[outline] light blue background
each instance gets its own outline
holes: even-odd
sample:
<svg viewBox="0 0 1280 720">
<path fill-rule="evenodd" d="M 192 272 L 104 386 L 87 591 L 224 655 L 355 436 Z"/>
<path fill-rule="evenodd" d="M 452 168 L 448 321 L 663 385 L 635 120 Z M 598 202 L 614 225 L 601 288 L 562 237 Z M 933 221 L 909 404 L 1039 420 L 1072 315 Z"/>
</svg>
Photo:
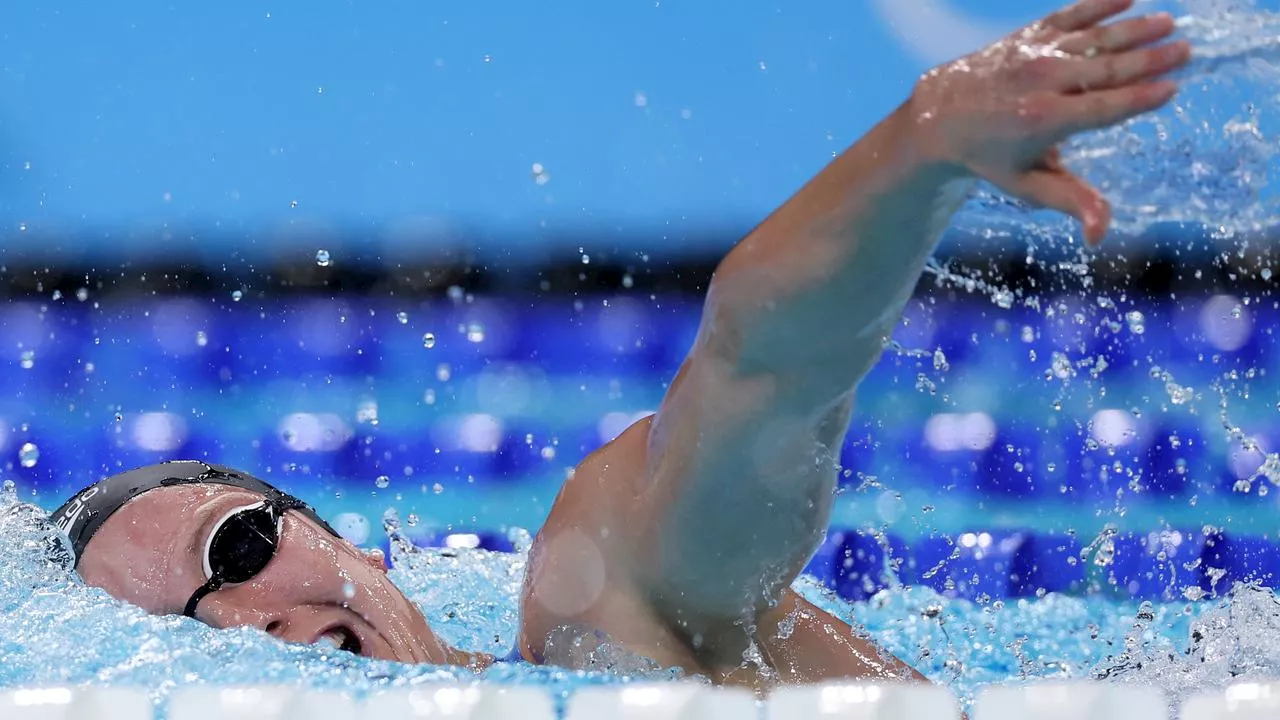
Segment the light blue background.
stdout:
<svg viewBox="0 0 1280 720">
<path fill-rule="evenodd" d="M 254 232 L 302 224 L 348 228 L 448 221 L 515 238 L 586 228 L 680 233 L 753 224 L 904 98 L 919 73 L 963 43 L 1015 28 L 1058 7 L 1050 0 L 967 0 L 961 24 L 929 0 L 819 0 L 801 3 L 755 0 L 726 3 L 649 0 L 291 2 L 199 4 L 133 0 L 127 3 L 26 0 L 0 8 L 3 68 L 0 78 L 0 227 L 11 240 L 88 231 L 217 228 Z M 542 163 L 550 181 L 535 183 L 533 163 Z"/>
</svg>

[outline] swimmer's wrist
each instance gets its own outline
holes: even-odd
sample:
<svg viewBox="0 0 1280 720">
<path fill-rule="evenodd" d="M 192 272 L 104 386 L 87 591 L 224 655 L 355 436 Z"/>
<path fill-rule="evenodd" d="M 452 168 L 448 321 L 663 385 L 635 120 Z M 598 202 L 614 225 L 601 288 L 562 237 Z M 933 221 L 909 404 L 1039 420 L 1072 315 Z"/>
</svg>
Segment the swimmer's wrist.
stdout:
<svg viewBox="0 0 1280 720">
<path fill-rule="evenodd" d="M 946 140 L 945 122 L 938 108 L 924 105 L 918 93 L 913 93 L 911 97 L 896 110 L 890 119 L 900 140 L 900 144 L 918 175 L 924 176 L 941 184 L 947 184 L 961 180 L 976 180 L 977 177 L 959 155 L 950 148 Z"/>
</svg>

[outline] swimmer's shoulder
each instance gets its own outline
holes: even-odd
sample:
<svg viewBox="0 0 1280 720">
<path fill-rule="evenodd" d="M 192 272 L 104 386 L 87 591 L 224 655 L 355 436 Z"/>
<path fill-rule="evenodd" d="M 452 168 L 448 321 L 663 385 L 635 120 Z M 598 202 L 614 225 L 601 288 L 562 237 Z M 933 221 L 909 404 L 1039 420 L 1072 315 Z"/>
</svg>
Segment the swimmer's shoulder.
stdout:
<svg viewBox="0 0 1280 720">
<path fill-rule="evenodd" d="M 584 459 L 565 482 L 530 552 L 521 604 L 522 631 L 520 644 L 526 657 L 541 657 L 542 641 L 556 627 L 573 624 L 593 627 L 625 641 L 654 635 L 658 624 L 637 592 L 626 556 L 629 536 L 643 519 L 635 517 L 636 498 L 643 490 L 651 415 L 634 423 L 619 436 Z"/>
</svg>

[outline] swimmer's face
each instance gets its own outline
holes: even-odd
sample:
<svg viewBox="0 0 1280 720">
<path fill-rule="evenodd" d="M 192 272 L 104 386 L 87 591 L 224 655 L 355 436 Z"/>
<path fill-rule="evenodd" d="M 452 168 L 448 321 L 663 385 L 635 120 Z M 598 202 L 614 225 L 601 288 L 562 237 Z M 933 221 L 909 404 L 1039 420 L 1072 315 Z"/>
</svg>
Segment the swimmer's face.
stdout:
<svg viewBox="0 0 1280 720">
<path fill-rule="evenodd" d="M 442 664 L 460 661 L 458 654 L 436 638 L 415 606 L 389 581 L 381 554 L 367 555 L 346 541 L 334 537 L 299 512 L 285 512 L 277 551 L 263 570 L 244 584 L 226 586 L 201 599 L 195 617 L 213 627 L 254 626 L 288 642 L 309 644 L 327 642 L 369 657 L 405 662 Z M 156 488 L 130 501 L 106 521 L 87 546 L 77 569 L 86 582 L 153 614 L 181 614 L 192 593 L 206 582 L 202 555 L 213 525 L 234 509 L 263 500 L 261 496 L 245 490 L 210 484 Z"/>
</svg>

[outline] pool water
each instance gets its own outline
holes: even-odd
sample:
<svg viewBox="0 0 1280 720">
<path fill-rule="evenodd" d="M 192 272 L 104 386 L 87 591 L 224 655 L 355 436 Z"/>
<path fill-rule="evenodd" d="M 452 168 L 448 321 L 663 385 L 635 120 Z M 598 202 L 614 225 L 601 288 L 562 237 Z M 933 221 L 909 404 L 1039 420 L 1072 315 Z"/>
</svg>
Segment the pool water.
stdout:
<svg viewBox="0 0 1280 720">
<path fill-rule="evenodd" d="M 843 473 L 829 540 L 796 587 L 966 699 L 985 684 L 1065 677 L 1154 684 L 1174 698 L 1229 682 L 1273 675 L 1280 662 L 1280 602 L 1264 585 L 1280 579 L 1280 541 L 1273 518 L 1280 495 L 1280 389 L 1274 372 L 1280 304 L 1271 291 L 1272 257 L 1257 235 L 1277 226 L 1271 191 L 1273 93 L 1276 16 L 1249 3 L 1186 3 L 1200 14 L 1184 25 L 1200 53 L 1185 98 L 1172 110 L 1072 144 L 1070 159 L 1116 199 L 1120 229 L 1185 259 L 1187 272 L 1221 272 L 1195 292 L 1157 294 L 1129 286 L 1123 258 L 1151 248 L 1119 238 L 1110 255 L 1086 255 L 1061 224 L 984 194 L 963 213 L 958 226 L 987 240 L 1023 244 L 1042 284 L 1013 286 L 985 269 L 938 263 L 867 383 L 841 461 Z M 625 292 L 563 298 L 488 297 L 453 288 L 442 298 L 283 296 L 251 288 L 217 295 L 130 297 L 94 291 L 0 305 L 6 351 L 0 359 L 0 461 L 9 484 L 0 495 L 0 685 L 100 683 L 143 687 L 158 697 L 186 684 L 299 683 L 354 692 L 470 677 L 468 671 L 371 661 L 320 648 L 287 646 L 252 630 L 215 631 L 188 619 L 150 617 L 85 586 L 53 559 L 43 511 L 102 474 L 171 457 L 206 458 L 246 468 L 309 500 L 349 539 L 390 550 L 394 578 L 443 636 L 460 647 L 502 654 L 512 645 L 525 554 L 569 467 L 656 405 L 697 329 L 698 298 Z M 644 665 L 623 653 L 602 653 L 589 671 L 505 664 L 485 673 L 489 681 L 535 683 L 563 692 L 588 684 L 623 682 Z M 1208 224 L 1205 234 L 1168 223 Z"/>
<path fill-rule="evenodd" d="M 967 701 L 985 684 L 1051 678 L 1095 678 L 1157 685 L 1175 702 L 1192 691 L 1271 675 L 1280 647 L 1280 602 L 1271 591 L 1241 585 L 1229 596 L 1213 602 L 1153 604 L 1058 595 L 981 604 L 946 598 L 927 588 L 884 591 L 866 602 L 843 601 L 809 579 L 796 586 L 824 609 L 861 624 L 870 636 L 935 680 L 949 685 Z M 0 685 L 95 683 L 145 688 L 159 701 L 176 687 L 192 684 L 299 684 L 316 689 L 341 689 L 359 696 L 385 688 L 472 678 L 468 671 L 370 660 L 314 647 L 288 646 L 252 630 L 216 631 L 188 618 L 150 616 L 80 584 L 62 565 L 47 559 L 52 535 L 41 511 L 6 492 L 0 501 L 0 619 Z M 424 609 L 434 629 L 461 647 L 499 652 L 513 643 L 524 553 L 412 548 L 398 543 L 394 580 Z M 537 684 L 563 696 L 585 685 L 677 676 L 665 669 L 623 676 L 603 656 L 596 672 L 521 665 L 497 665 L 483 676 L 488 682 Z"/>
</svg>

